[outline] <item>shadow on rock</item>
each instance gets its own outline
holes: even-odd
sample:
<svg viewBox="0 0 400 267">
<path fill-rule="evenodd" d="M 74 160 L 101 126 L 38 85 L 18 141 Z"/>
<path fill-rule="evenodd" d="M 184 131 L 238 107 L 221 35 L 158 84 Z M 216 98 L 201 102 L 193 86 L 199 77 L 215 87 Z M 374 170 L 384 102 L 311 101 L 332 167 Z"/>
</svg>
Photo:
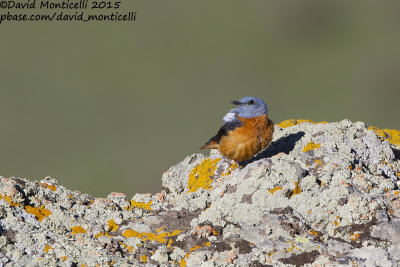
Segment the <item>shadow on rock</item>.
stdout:
<svg viewBox="0 0 400 267">
<path fill-rule="evenodd" d="M 395 157 L 396 160 L 400 160 L 400 150 L 397 149 L 393 149 L 393 150 Z"/>
<path fill-rule="evenodd" d="M 245 166 L 248 164 L 253 162 L 264 158 L 268 158 L 276 155 L 282 152 L 286 154 L 288 154 L 294 149 L 296 142 L 297 142 L 306 134 L 302 131 L 296 133 L 294 133 L 284 137 L 282 137 L 274 142 L 272 142 L 270 146 L 262 152 L 253 158 L 245 162 L 241 162 L 240 165 Z"/>
</svg>

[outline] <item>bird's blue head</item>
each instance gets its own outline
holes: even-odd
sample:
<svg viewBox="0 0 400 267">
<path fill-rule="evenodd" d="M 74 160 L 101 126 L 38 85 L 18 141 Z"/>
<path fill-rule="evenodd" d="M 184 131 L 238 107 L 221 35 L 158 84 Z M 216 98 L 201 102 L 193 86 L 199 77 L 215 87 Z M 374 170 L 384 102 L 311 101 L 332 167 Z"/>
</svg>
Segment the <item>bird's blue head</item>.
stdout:
<svg viewBox="0 0 400 267">
<path fill-rule="evenodd" d="M 231 110 L 231 112 L 235 113 L 244 118 L 250 118 L 257 117 L 264 114 L 268 114 L 268 108 L 266 104 L 262 99 L 255 97 L 244 97 L 237 101 L 232 101 L 232 104 L 237 105 L 237 108 Z"/>
</svg>

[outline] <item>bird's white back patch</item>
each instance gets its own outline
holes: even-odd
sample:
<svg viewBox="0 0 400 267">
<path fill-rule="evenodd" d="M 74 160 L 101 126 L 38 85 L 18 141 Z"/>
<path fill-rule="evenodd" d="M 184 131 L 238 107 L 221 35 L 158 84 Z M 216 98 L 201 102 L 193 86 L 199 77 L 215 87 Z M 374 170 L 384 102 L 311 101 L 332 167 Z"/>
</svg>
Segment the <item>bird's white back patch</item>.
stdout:
<svg viewBox="0 0 400 267">
<path fill-rule="evenodd" d="M 223 118 L 223 121 L 226 122 L 230 122 L 236 120 L 236 114 L 231 112 L 227 113 Z"/>
</svg>

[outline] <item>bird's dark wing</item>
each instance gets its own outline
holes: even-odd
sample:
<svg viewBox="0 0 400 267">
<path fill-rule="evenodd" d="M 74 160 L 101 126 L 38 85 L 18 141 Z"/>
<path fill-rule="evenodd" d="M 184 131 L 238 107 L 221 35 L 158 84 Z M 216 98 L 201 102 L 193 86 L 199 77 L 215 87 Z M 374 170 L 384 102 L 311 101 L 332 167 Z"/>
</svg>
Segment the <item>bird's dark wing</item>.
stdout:
<svg viewBox="0 0 400 267">
<path fill-rule="evenodd" d="M 234 119 L 236 120 L 229 121 L 224 123 L 219 130 L 217 134 L 210 139 L 201 149 L 210 148 L 216 148 L 220 141 L 223 136 L 228 135 L 229 132 L 243 125 L 243 123 L 238 119 Z"/>
</svg>

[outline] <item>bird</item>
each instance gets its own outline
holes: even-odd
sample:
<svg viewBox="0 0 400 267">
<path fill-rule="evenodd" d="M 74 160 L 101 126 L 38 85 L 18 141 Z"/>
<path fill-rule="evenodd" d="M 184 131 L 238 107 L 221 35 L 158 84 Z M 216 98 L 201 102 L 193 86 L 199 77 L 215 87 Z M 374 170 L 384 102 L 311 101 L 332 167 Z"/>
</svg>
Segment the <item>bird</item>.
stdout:
<svg viewBox="0 0 400 267">
<path fill-rule="evenodd" d="M 268 118 L 268 108 L 266 104 L 262 99 L 255 97 L 244 97 L 239 100 L 230 102 L 236 106 L 236 108 L 230 110 L 223 118 L 223 124 L 215 136 L 214 136 L 200 149 L 217 149 L 226 157 L 237 162 L 244 162 L 252 158 L 268 147 L 272 140 L 274 129 L 274 122 Z"/>
</svg>

